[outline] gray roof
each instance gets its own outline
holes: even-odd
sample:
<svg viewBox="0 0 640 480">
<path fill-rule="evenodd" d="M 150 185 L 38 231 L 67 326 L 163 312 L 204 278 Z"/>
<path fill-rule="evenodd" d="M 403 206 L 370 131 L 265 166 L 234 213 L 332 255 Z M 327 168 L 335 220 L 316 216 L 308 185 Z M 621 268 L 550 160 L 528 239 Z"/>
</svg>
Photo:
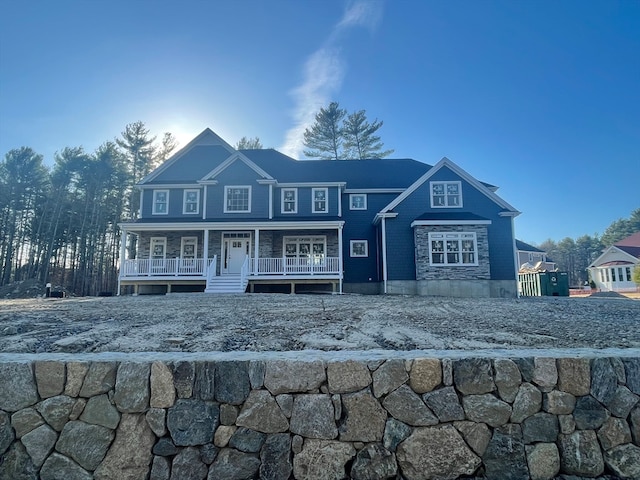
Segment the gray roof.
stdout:
<svg viewBox="0 0 640 480">
<path fill-rule="evenodd" d="M 380 159 L 358 160 L 296 160 L 273 149 L 263 149 L 261 150 L 241 150 L 242 153 L 281 183 L 316 182 L 347 182 L 347 187 L 359 189 L 368 188 L 405 188 L 412 184 L 415 180 L 428 171 L 432 166 L 412 159 Z"/>
</svg>

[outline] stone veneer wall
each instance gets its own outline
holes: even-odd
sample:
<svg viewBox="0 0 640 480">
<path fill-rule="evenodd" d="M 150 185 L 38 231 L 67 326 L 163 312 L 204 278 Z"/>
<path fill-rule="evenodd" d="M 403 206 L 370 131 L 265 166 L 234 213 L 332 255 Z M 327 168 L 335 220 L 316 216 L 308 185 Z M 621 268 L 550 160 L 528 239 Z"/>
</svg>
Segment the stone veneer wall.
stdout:
<svg viewBox="0 0 640 480">
<path fill-rule="evenodd" d="M 341 352 L 322 354 L 299 352 L 283 358 L 260 354 L 225 356 L 221 354 L 197 357 L 162 354 L 76 357 L 0 357 L 0 479 L 252 479 L 402 479 L 455 478 L 474 475 L 489 478 L 550 479 L 560 473 L 588 478 L 606 474 L 640 479 L 640 355 L 596 356 L 589 358 L 540 357 L 502 358 L 497 353 L 491 357 L 427 358 L 415 352 L 383 352 L 387 356 L 366 358 Z"/>
</svg>

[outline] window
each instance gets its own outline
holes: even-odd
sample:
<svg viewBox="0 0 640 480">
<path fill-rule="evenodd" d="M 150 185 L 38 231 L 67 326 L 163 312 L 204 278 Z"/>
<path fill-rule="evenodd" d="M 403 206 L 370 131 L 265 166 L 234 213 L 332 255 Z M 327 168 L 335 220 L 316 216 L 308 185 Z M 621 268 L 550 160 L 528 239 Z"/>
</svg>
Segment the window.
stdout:
<svg viewBox="0 0 640 480">
<path fill-rule="evenodd" d="M 165 261 L 166 255 L 167 241 L 166 237 L 150 237 L 150 268 L 152 272 L 165 272 Z"/>
<path fill-rule="evenodd" d="M 631 282 L 632 281 L 631 276 L 631 269 L 630 267 L 626 267 L 626 278 L 627 282 Z"/>
<path fill-rule="evenodd" d="M 477 242 L 475 233 L 429 233 L 430 257 L 430 263 L 433 265 L 478 265 L 477 254 Z"/>
<path fill-rule="evenodd" d="M 368 257 L 368 240 L 350 240 L 350 257 Z"/>
<path fill-rule="evenodd" d="M 183 197 L 183 214 L 198 214 L 199 212 L 200 189 L 185 189 Z"/>
<path fill-rule="evenodd" d="M 611 276 L 612 282 L 616 282 L 616 270 L 615 268 L 611 268 Z"/>
<path fill-rule="evenodd" d="M 324 259 L 326 248 L 326 236 L 314 237 L 302 236 L 300 237 L 284 237 L 283 241 L 284 247 L 284 255 L 288 258 L 297 258 L 312 257 L 316 260 Z"/>
<path fill-rule="evenodd" d="M 459 181 L 452 182 L 431 182 L 431 208 L 457 208 L 462 207 L 461 182 Z"/>
<path fill-rule="evenodd" d="M 327 205 L 328 189 L 326 188 L 312 188 L 312 213 L 327 213 L 328 211 Z"/>
<path fill-rule="evenodd" d="M 153 190 L 153 203 L 152 214 L 157 215 L 164 215 L 168 214 L 168 210 L 169 190 Z"/>
<path fill-rule="evenodd" d="M 224 213 L 250 213 L 251 195 L 251 186 L 226 186 L 224 194 Z"/>
<path fill-rule="evenodd" d="M 367 210 L 367 194 L 350 194 L 349 198 L 349 202 L 350 210 Z"/>
<path fill-rule="evenodd" d="M 297 189 L 292 188 L 290 189 L 282 189 L 282 204 L 281 209 L 282 213 L 297 213 Z"/>
</svg>

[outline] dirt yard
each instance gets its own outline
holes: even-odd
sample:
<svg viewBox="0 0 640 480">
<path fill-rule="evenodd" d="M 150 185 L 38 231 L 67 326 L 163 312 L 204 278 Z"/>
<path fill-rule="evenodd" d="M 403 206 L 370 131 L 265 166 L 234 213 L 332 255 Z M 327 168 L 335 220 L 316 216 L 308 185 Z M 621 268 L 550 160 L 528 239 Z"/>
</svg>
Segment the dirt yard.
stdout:
<svg viewBox="0 0 640 480">
<path fill-rule="evenodd" d="M 469 299 L 397 296 L 250 294 L 241 295 L 174 294 L 166 296 L 0 300 L 0 353 L 87 352 L 193 352 L 216 351 L 373 350 L 454 349 L 458 350 L 540 348 L 640 348 L 640 301 L 618 296 L 576 298 L 558 297 L 511 299 Z"/>
</svg>

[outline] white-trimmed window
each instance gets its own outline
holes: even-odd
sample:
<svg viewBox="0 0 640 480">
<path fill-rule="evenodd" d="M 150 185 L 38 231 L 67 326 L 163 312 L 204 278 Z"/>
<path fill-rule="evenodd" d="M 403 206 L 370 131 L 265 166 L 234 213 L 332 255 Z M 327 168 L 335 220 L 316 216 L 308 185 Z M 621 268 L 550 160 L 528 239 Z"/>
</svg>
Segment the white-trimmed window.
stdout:
<svg viewBox="0 0 640 480">
<path fill-rule="evenodd" d="M 224 213 L 251 213 L 251 186 L 225 186 L 224 195 Z"/>
<path fill-rule="evenodd" d="M 328 199 L 328 188 L 312 188 L 312 213 L 328 213 L 327 197 Z"/>
<path fill-rule="evenodd" d="M 459 181 L 443 182 L 430 182 L 431 198 L 431 208 L 458 208 L 462 207 L 462 195 L 461 182 Z"/>
<path fill-rule="evenodd" d="M 466 265 L 478 265 L 477 252 L 477 241 L 475 233 L 460 233 L 453 232 L 449 233 L 429 233 L 430 263 L 435 266 Z"/>
<path fill-rule="evenodd" d="M 349 194 L 349 206 L 350 210 L 367 210 L 367 194 Z"/>
<path fill-rule="evenodd" d="M 368 240 L 350 240 L 350 257 L 368 257 Z"/>
<path fill-rule="evenodd" d="M 299 236 L 295 237 L 291 236 L 285 236 L 283 239 L 283 248 L 285 257 L 290 258 L 312 258 L 315 260 L 320 260 L 324 258 L 326 253 L 326 236 L 320 236 L 316 237 L 308 236 Z"/>
<path fill-rule="evenodd" d="M 153 198 L 152 215 L 168 215 L 169 194 L 169 190 L 153 190 Z"/>
<path fill-rule="evenodd" d="M 297 213 L 297 188 L 283 188 L 281 192 L 281 209 L 282 213 Z"/>
<path fill-rule="evenodd" d="M 199 214 L 200 194 L 200 189 L 185 189 L 183 196 L 183 214 Z"/>
</svg>

